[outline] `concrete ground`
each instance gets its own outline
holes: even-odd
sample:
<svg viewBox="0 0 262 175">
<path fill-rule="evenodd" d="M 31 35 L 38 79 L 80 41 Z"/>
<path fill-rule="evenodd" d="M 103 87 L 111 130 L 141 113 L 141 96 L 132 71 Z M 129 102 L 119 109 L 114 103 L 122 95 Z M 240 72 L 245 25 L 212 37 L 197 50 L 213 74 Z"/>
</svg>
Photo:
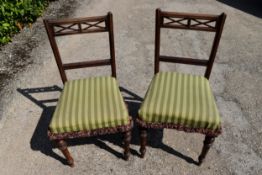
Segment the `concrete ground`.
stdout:
<svg viewBox="0 0 262 175">
<path fill-rule="evenodd" d="M 214 92 L 223 123 L 223 134 L 217 138 L 204 163 L 200 168 L 195 163 L 202 147 L 203 135 L 197 134 L 189 134 L 173 130 L 155 131 L 150 131 L 149 144 L 144 160 L 138 157 L 139 146 L 137 129 L 134 130 L 131 147 L 132 153 L 129 161 L 124 161 L 121 157 L 122 148 L 120 135 L 70 141 L 70 150 L 75 160 L 75 168 L 71 168 L 65 165 L 61 152 L 53 148 L 47 137 L 46 131 L 56 103 L 45 103 L 45 100 L 58 98 L 62 85 L 58 70 L 40 17 L 31 30 L 26 29 L 15 37 L 13 43 L 2 48 L 1 61 L 11 60 L 12 56 L 18 60 L 11 64 L 18 65 L 12 75 L 12 80 L 5 84 L 5 90 L 2 90 L 2 99 L 0 137 L 0 174 L 6 175 L 15 174 L 149 174 L 262 174 L 262 113 L 261 109 L 262 97 L 260 93 L 262 89 L 262 58 L 261 12 L 246 8 L 245 4 L 235 6 L 224 1 L 202 0 L 183 1 L 173 0 L 160 0 L 156 1 L 148 0 L 133 1 L 111 0 L 96 0 L 68 1 L 65 7 L 65 1 L 60 0 L 51 3 L 44 16 L 49 18 L 66 17 L 75 17 L 103 15 L 110 11 L 114 14 L 115 39 L 118 80 L 123 92 L 123 96 L 134 98 L 128 101 L 131 115 L 135 115 L 142 99 L 153 76 L 154 34 L 154 27 L 155 9 L 159 7 L 163 10 L 219 14 L 223 11 L 228 15 L 216 60 L 210 80 L 211 85 Z M 174 31 L 163 30 L 161 52 L 167 54 L 176 54 L 182 56 L 195 56 L 199 58 L 208 57 L 212 34 L 204 35 L 203 33 Z M 108 43 L 106 34 L 94 34 L 59 38 L 58 40 L 65 63 L 70 60 L 79 61 L 85 58 L 108 57 Z M 104 75 L 109 73 L 109 68 L 95 68 L 67 72 L 70 79 L 95 75 Z M 173 70 L 201 74 L 204 70 L 199 68 L 167 64 L 161 64 L 161 70 Z M 13 54 L 17 47 L 26 48 L 20 50 L 20 54 Z M 22 60 L 27 66 L 18 64 Z"/>
</svg>

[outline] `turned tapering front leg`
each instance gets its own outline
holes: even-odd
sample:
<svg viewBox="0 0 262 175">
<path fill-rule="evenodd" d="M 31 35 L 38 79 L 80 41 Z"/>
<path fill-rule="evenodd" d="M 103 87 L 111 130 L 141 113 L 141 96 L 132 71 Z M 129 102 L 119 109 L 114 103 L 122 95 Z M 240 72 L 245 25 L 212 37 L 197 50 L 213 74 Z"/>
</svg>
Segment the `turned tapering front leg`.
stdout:
<svg viewBox="0 0 262 175">
<path fill-rule="evenodd" d="M 57 143 L 59 150 L 61 150 L 61 151 L 65 157 L 69 166 L 73 167 L 74 165 L 74 161 L 69 151 L 68 151 L 66 142 L 63 140 L 58 140 Z"/>
<path fill-rule="evenodd" d="M 130 153 L 130 149 L 131 135 L 131 130 L 124 133 L 124 159 L 127 160 L 129 159 Z"/>
<path fill-rule="evenodd" d="M 144 158 L 146 151 L 147 137 L 147 129 L 145 128 L 140 128 L 140 148 L 141 158 Z"/>
<path fill-rule="evenodd" d="M 205 158 L 210 148 L 215 140 L 215 137 L 210 136 L 206 136 L 204 141 L 204 145 L 203 146 L 202 151 L 198 159 L 199 161 L 199 165 L 201 165 Z"/>
</svg>

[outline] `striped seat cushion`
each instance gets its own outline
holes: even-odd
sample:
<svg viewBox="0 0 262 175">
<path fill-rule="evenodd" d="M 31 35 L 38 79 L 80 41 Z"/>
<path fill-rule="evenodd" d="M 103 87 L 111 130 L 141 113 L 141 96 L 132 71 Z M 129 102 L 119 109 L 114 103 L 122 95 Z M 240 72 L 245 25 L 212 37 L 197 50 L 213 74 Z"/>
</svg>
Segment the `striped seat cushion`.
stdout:
<svg viewBox="0 0 262 175">
<path fill-rule="evenodd" d="M 52 119 L 49 128 L 52 133 L 58 133 L 90 130 L 103 128 L 120 126 L 129 124 L 129 119 L 128 112 L 116 81 L 115 78 L 107 76 L 109 77 L 94 77 L 85 79 L 75 80 L 69 81 L 65 83 L 63 91 L 60 97 Z"/>
<path fill-rule="evenodd" d="M 140 119 L 147 123 L 164 123 L 173 124 L 187 128 L 193 128 L 208 129 L 212 131 L 220 130 L 220 118 L 215 102 L 212 92 L 210 88 L 209 81 L 205 77 L 187 74 L 178 73 L 172 72 L 162 72 L 157 74 L 156 74 L 152 81 L 139 112 Z"/>
</svg>

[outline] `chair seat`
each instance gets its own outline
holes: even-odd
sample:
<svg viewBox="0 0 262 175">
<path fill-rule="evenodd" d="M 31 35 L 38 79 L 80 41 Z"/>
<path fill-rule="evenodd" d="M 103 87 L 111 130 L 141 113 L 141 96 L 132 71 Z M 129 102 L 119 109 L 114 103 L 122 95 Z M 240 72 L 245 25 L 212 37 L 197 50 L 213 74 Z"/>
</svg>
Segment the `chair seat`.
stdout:
<svg viewBox="0 0 262 175">
<path fill-rule="evenodd" d="M 178 126 L 177 128 L 184 128 L 200 129 L 205 129 L 213 131 L 218 131 L 221 127 L 221 123 L 220 118 L 210 86 L 208 81 L 205 77 L 187 74 L 171 72 L 161 72 L 156 74 L 152 81 L 150 86 L 145 97 L 145 99 L 139 111 L 139 117 L 143 122 L 156 125 L 158 123 L 171 124 Z"/>
<path fill-rule="evenodd" d="M 49 128 L 52 133 L 58 133 L 80 131 L 87 131 L 96 129 L 120 126 L 129 124 L 129 119 L 128 112 L 123 99 L 120 92 L 118 85 L 115 78 L 107 76 L 109 77 L 93 77 L 85 79 L 74 80 L 66 82 L 62 93 L 60 97 L 52 119 Z"/>
</svg>

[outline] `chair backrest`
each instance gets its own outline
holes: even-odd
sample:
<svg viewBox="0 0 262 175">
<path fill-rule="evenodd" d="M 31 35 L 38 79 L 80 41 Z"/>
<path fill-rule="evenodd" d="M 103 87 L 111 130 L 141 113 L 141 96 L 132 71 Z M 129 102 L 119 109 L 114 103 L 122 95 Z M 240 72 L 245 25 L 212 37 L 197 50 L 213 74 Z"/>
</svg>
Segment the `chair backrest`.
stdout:
<svg viewBox="0 0 262 175">
<path fill-rule="evenodd" d="M 220 15 L 193 14 L 189 13 L 166 12 L 159 9 L 157 9 L 156 12 L 155 40 L 155 74 L 159 72 L 159 61 L 187 64 L 197 65 L 202 66 L 206 66 L 205 77 L 209 79 L 213 64 L 216 54 L 219 43 L 223 29 L 224 24 L 226 17 L 225 12 Z M 177 57 L 160 55 L 160 28 L 179 29 L 194 30 L 201 31 L 214 32 L 216 33 L 214 38 L 212 47 L 210 55 L 208 60 L 202 59 L 197 59 L 181 57 Z"/>
<path fill-rule="evenodd" d="M 63 83 L 67 82 L 67 78 L 64 70 L 73 69 L 88 67 L 100 66 L 111 65 L 112 77 L 116 77 L 115 54 L 114 42 L 113 23 L 113 17 L 111 11 L 105 16 L 101 16 L 82 18 L 67 19 L 57 20 L 49 20 L 45 19 L 44 22 L 47 33 L 56 61 Z M 108 32 L 109 34 L 110 58 L 108 59 L 96 60 L 80 62 L 69 63 L 63 64 L 61 58 L 58 47 L 56 42 L 55 37 L 67 35 L 79 34 L 94 33 L 98 32 Z"/>
</svg>

